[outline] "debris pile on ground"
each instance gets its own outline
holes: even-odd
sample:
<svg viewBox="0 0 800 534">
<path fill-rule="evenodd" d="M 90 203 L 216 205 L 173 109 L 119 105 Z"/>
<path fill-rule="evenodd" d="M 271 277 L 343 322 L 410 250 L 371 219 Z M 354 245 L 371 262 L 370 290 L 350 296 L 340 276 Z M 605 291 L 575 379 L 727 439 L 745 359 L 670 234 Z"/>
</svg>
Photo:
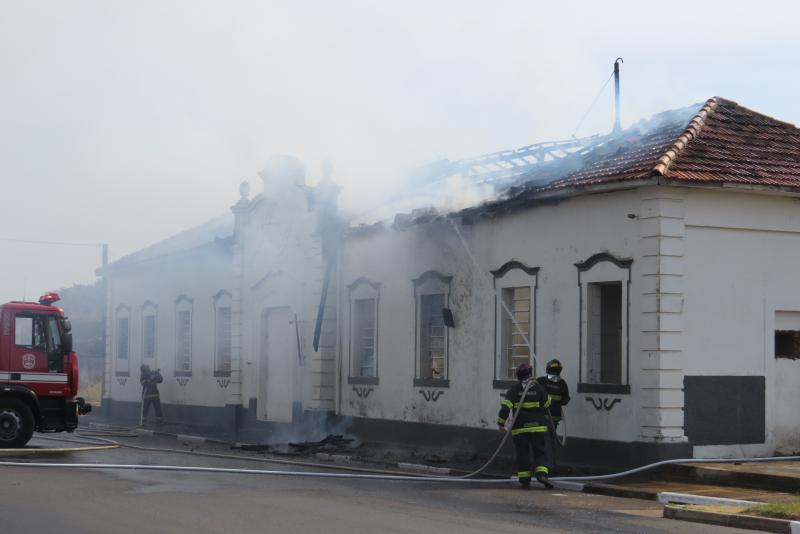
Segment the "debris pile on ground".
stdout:
<svg viewBox="0 0 800 534">
<path fill-rule="evenodd" d="M 331 434 L 318 441 L 308 441 L 295 443 L 291 442 L 287 443 L 255 444 L 240 444 L 239 449 L 246 451 L 256 451 L 286 456 L 306 456 L 321 452 L 329 453 L 355 449 L 361 446 L 361 442 L 355 438 L 350 438 L 340 434 Z"/>
</svg>

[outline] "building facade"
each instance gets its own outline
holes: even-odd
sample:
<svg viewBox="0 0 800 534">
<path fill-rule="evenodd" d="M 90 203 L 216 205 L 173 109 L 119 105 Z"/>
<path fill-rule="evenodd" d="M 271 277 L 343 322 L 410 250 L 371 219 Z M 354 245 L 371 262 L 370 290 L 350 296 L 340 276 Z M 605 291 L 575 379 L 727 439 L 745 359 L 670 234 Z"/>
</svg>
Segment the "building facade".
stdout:
<svg viewBox="0 0 800 534">
<path fill-rule="evenodd" d="M 108 279 L 107 357 L 103 405 L 107 417 L 132 420 L 139 417 L 140 402 L 139 367 L 142 363 L 161 370 L 165 380 L 160 388 L 166 419 L 232 435 L 243 425 L 261 422 L 291 423 L 307 412 L 333 412 L 334 382 L 335 305 L 316 327 L 321 291 L 336 262 L 338 223 L 336 216 L 336 188 L 328 178 L 314 189 L 305 184 L 305 167 L 293 157 L 273 157 L 261 173 L 265 191 L 250 198 L 250 185 L 242 183 L 239 200 L 229 214 L 114 262 L 102 274 Z"/>
<path fill-rule="evenodd" d="M 336 212 L 336 188 L 329 179 L 316 188 L 305 187 L 302 164 L 290 158 L 274 159 L 263 174 L 265 191 L 251 199 L 245 189 L 223 234 L 185 251 L 175 244 L 155 260 L 147 249 L 109 268 L 109 359 L 105 388 L 112 410 L 135 412 L 138 392 L 131 367 L 155 353 L 168 377 L 161 396 L 176 418 L 200 422 L 192 413 L 215 415 L 233 434 L 269 423 L 297 423 L 312 414 L 346 422 L 351 431 L 371 440 L 484 450 L 494 445 L 496 412 L 518 364 L 530 361 L 541 374 L 548 359 L 560 358 L 573 399 L 566 411 L 567 445 L 562 456 L 576 463 L 626 465 L 667 457 L 763 455 L 800 450 L 800 415 L 793 409 L 800 380 L 800 288 L 795 280 L 800 267 L 800 136 L 796 128 L 716 97 L 684 114 L 664 113 L 590 149 L 542 167 L 545 182 L 533 175 L 495 199 L 452 214 L 421 210 L 388 223 L 353 227 L 340 234 Z M 155 327 L 158 350 L 149 341 Z"/>
</svg>

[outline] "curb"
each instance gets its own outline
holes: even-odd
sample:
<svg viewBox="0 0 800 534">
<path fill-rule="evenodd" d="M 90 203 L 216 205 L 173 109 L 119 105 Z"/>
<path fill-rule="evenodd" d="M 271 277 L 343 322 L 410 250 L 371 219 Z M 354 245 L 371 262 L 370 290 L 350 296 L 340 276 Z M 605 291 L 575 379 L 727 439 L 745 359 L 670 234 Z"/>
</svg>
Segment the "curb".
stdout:
<svg viewBox="0 0 800 534">
<path fill-rule="evenodd" d="M 677 464 L 669 467 L 668 473 L 679 479 L 727 486 L 742 487 L 775 491 L 796 492 L 800 490 L 800 478 L 752 472 L 729 471 L 722 469 L 706 466 L 696 466 L 688 464 Z"/>
<path fill-rule="evenodd" d="M 346 455 L 317 452 L 313 455 L 318 459 L 324 461 L 328 461 L 333 462 L 339 464 L 352 464 L 353 462 L 350 456 Z"/>
<path fill-rule="evenodd" d="M 800 525 L 800 522 L 763 517 L 690 510 L 669 505 L 665 505 L 663 516 L 665 518 L 744 529 L 757 530 L 780 533 L 791 533 L 796 532 L 794 524 Z"/>
<path fill-rule="evenodd" d="M 207 443 L 229 446 L 233 446 L 237 444 L 223 440 L 201 436 L 186 434 L 174 433 L 157 430 L 138 427 L 132 429 L 122 428 L 118 426 L 102 423 L 96 423 L 92 422 L 86 426 L 90 429 L 116 431 L 123 430 L 136 433 L 143 436 L 151 436 L 166 437 L 198 444 Z"/>
<path fill-rule="evenodd" d="M 96 445 L 81 447 L 44 448 L 28 448 L 0 449 L 0 457 L 33 456 L 38 456 L 52 454 L 59 454 L 83 452 L 91 452 L 95 451 L 117 449 L 118 445 L 105 445 L 100 444 Z"/>
<path fill-rule="evenodd" d="M 720 497 L 713 497 L 690 494 L 670 492 L 661 492 L 657 494 L 657 501 L 662 504 L 682 504 L 705 505 L 720 505 L 743 506 L 751 506 L 765 503 L 760 502 L 744 500 L 724 498 Z"/>
<path fill-rule="evenodd" d="M 445 468 L 429 466 L 424 464 L 419 464 L 400 462 L 396 464 L 398 468 L 407 470 L 409 471 L 425 473 L 443 476 L 450 476 L 451 472 L 451 468 Z"/>
<path fill-rule="evenodd" d="M 588 493 L 586 490 L 586 485 L 582 483 L 569 481 L 560 481 L 551 479 L 551 483 L 553 484 L 554 488 L 559 490 L 570 491 L 583 492 Z"/>
<path fill-rule="evenodd" d="M 653 501 L 658 500 L 658 492 L 636 489 L 604 484 L 597 484 L 587 483 L 582 490 L 585 493 L 615 497 L 628 498 Z"/>
</svg>

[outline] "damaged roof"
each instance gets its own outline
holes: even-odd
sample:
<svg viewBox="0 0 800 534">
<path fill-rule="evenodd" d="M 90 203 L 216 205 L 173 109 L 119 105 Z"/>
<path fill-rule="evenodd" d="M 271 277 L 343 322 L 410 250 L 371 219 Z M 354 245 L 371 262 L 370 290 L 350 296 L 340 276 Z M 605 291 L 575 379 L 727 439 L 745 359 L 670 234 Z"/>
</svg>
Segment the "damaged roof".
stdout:
<svg viewBox="0 0 800 534">
<path fill-rule="evenodd" d="M 682 184 L 733 185 L 775 188 L 800 193 L 800 129 L 793 125 L 751 110 L 725 98 L 713 97 L 700 106 L 661 113 L 646 121 L 641 121 L 614 137 L 547 168 L 533 170 L 521 179 L 522 185 L 509 188 L 500 199 L 466 211 L 496 207 L 517 200 L 546 196 L 568 191 L 575 192 L 596 186 L 619 184 L 642 185 L 654 183 L 678 185 Z"/>
<path fill-rule="evenodd" d="M 234 229 L 234 217 L 232 213 L 227 213 L 199 225 L 174 235 L 138 251 L 123 257 L 110 264 L 109 267 L 114 268 L 137 264 L 172 254 L 186 252 L 212 243 L 225 242 L 232 238 Z"/>
</svg>

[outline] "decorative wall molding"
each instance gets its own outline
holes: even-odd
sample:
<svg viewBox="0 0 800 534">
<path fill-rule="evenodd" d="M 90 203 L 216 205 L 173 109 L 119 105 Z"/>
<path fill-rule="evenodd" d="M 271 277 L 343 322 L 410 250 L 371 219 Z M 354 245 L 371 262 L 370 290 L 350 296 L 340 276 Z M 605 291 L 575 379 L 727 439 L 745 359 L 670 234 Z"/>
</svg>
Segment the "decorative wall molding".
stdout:
<svg viewBox="0 0 800 534">
<path fill-rule="evenodd" d="M 216 305 L 217 301 L 218 301 L 224 297 L 227 297 L 228 299 L 232 299 L 232 295 L 228 290 L 222 289 L 221 288 L 212 298 L 213 301 Z"/>
<path fill-rule="evenodd" d="M 352 390 L 354 391 L 359 398 L 366 399 L 370 393 L 374 391 L 374 388 L 370 387 L 353 386 Z"/>
<path fill-rule="evenodd" d="M 349 292 L 351 292 L 355 289 L 362 284 L 366 284 L 370 286 L 373 290 L 377 291 L 381 288 L 381 283 L 372 281 L 366 277 L 362 276 L 353 281 L 351 284 L 347 285 Z"/>
<path fill-rule="evenodd" d="M 452 280 L 452 276 L 445 275 L 435 270 L 428 270 L 420 275 L 418 278 L 412 280 L 414 285 L 417 286 L 424 284 L 427 280 L 432 279 L 436 279 L 444 284 L 449 286 Z"/>
<path fill-rule="evenodd" d="M 421 389 L 419 392 L 427 402 L 437 402 L 438 400 L 445 392 L 444 390 L 428 390 Z"/>
<path fill-rule="evenodd" d="M 500 268 L 489 272 L 496 278 L 502 277 L 510 271 L 514 269 L 520 269 L 530 276 L 537 275 L 540 269 L 539 267 L 530 267 L 519 261 L 515 260 L 511 260 L 502 265 Z"/>
<path fill-rule="evenodd" d="M 597 264 L 605 261 L 610 262 L 622 269 L 629 269 L 633 263 L 633 259 L 627 258 L 620 258 L 607 252 L 602 252 L 593 255 L 584 261 L 582 262 L 575 263 L 575 265 L 581 273 L 589 270 Z"/>
<path fill-rule="evenodd" d="M 594 397 L 586 397 L 586 400 L 591 403 L 595 410 L 600 411 L 604 410 L 607 411 L 611 411 L 618 402 L 622 402 L 620 398 L 605 398 L 599 397 L 595 399 Z"/>
<path fill-rule="evenodd" d="M 179 306 L 182 302 L 186 302 L 191 305 L 193 304 L 194 299 L 187 296 L 183 294 L 182 294 L 178 296 L 174 302 L 175 306 Z"/>
</svg>

